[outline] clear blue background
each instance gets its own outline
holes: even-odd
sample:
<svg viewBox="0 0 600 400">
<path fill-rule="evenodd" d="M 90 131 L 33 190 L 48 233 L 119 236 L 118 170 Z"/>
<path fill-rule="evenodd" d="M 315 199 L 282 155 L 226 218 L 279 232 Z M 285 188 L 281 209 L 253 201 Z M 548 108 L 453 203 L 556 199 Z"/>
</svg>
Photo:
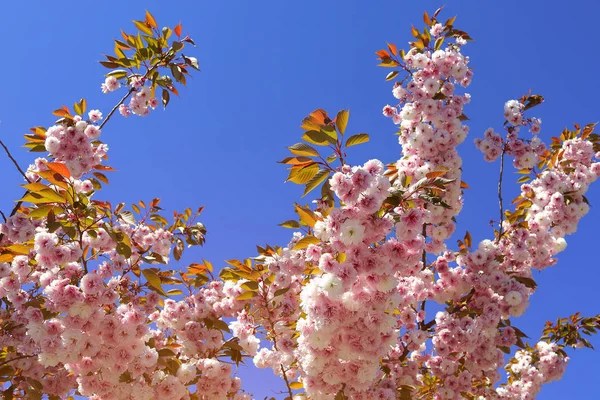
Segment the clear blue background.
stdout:
<svg viewBox="0 0 600 400">
<path fill-rule="evenodd" d="M 167 210 L 206 205 L 202 219 L 209 231 L 206 247 L 187 253 L 186 263 L 205 258 L 222 267 L 224 259 L 254 256 L 256 244 L 286 244 L 291 232 L 275 225 L 294 216 L 292 202 L 300 200 L 301 187 L 285 183 L 285 167 L 274 163 L 288 155 L 285 146 L 299 141 L 301 119 L 318 106 L 334 115 L 340 108 L 352 109 L 348 133 L 369 132 L 372 141 L 351 151 L 350 162 L 358 164 L 375 157 L 388 163 L 400 157 L 393 124 L 381 115 L 382 106 L 393 101 L 390 84 L 383 79 L 388 70 L 376 67 L 375 52 L 388 41 L 406 47 L 411 23 L 422 27 L 422 11 L 433 11 L 442 3 L 434 1 L 369 2 L 363 1 L 192 1 L 50 2 L 38 0 L 25 2 L 1 2 L 0 25 L 4 33 L 1 64 L 0 134 L 24 168 L 33 158 L 20 147 L 29 126 L 52 124 L 51 110 L 86 96 L 89 106 L 107 112 L 122 94 L 102 95 L 99 88 L 106 70 L 97 63 L 103 53 L 111 53 L 120 28 L 132 33 L 131 19 L 142 19 L 147 7 L 162 25 L 183 23 L 183 31 L 192 35 L 198 46 L 185 52 L 198 57 L 202 70 L 180 91 L 181 98 L 173 98 L 167 112 L 157 111 L 146 118 L 113 118 L 101 138 L 111 146 L 109 163 L 120 171 L 109 176 L 111 183 L 97 198 L 130 202 L 161 197 Z M 547 139 L 575 121 L 582 124 L 599 120 L 598 96 L 600 85 L 597 17 L 600 5 L 592 1 L 549 2 L 540 0 L 491 2 L 475 1 L 448 1 L 442 19 L 458 14 L 456 25 L 477 40 L 465 48 L 476 76 L 469 90 L 474 100 L 466 109 L 472 134 L 461 148 L 464 160 L 464 180 L 470 184 L 463 213 L 459 216 L 459 233 L 469 228 L 476 241 L 492 236 L 489 220 L 497 217 L 496 187 L 499 164 L 487 164 L 472 143 L 489 126 L 501 127 L 503 102 L 532 90 L 545 96 L 547 102 L 532 113 L 543 119 L 543 137 Z M 533 339 L 538 338 L 545 321 L 580 311 L 589 316 L 600 312 L 597 277 L 600 184 L 588 193 L 593 206 L 556 266 L 534 275 L 540 286 L 525 317 L 514 322 Z M 595 398 L 599 352 L 585 349 L 571 352 L 572 360 L 563 379 L 545 387 L 538 399 Z M 244 387 L 259 397 L 272 396 L 284 386 L 270 371 L 243 370 Z M 16 185 L 21 179 L 3 153 L 0 158 L 3 183 L 0 192 L 0 208 L 7 214 L 22 191 Z M 507 174 L 505 199 L 515 194 L 517 175 Z"/>
</svg>

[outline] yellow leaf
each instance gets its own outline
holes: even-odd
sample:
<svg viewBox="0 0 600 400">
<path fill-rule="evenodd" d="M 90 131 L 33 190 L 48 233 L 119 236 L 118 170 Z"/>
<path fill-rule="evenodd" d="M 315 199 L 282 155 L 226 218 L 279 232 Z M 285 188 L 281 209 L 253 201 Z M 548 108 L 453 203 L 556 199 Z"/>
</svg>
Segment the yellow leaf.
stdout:
<svg viewBox="0 0 600 400">
<path fill-rule="evenodd" d="M 317 238 L 313 236 L 305 236 L 305 237 L 299 240 L 293 248 L 293 250 L 298 250 L 307 248 L 310 244 L 316 244 L 320 243 L 320 239 Z"/>
<path fill-rule="evenodd" d="M 298 143 L 293 145 L 288 147 L 288 148 L 293 154 L 301 156 L 318 156 L 319 152 L 315 149 L 309 145 L 304 143 Z"/>
<path fill-rule="evenodd" d="M 165 296 L 166 296 L 166 294 L 162 288 L 161 283 L 160 277 L 153 270 L 149 269 L 144 269 L 146 270 L 142 270 L 142 273 L 147 280 L 152 289 Z"/>
<path fill-rule="evenodd" d="M 19 254 L 25 255 L 29 253 L 31 249 L 30 247 L 20 244 L 14 244 L 10 246 L 7 249 L 14 253 Z"/>
<path fill-rule="evenodd" d="M 318 164 L 314 163 L 303 166 L 295 166 L 291 168 L 287 181 L 290 181 L 294 183 L 300 184 L 304 184 L 308 182 L 316 175 L 319 170 Z"/>
<path fill-rule="evenodd" d="M 336 125 L 340 133 L 343 135 L 346 129 L 347 124 L 349 119 L 349 111 L 346 110 L 342 110 L 338 112 L 336 119 Z"/>
<path fill-rule="evenodd" d="M 24 196 L 21 201 L 30 203 L 35 204 L 41 204 L 45 203 L 58 202 L 62 203 L 65 202 L 65 198 L 54 191 L 50 189 L 46 189 L 36 193 L 29 193 Z"/>
<path fill-rule="evenodd" d="M 139 30 L 148 35 L 153 35 L 153 33 L 152 31 L 144 22 L 140 21 L 133 21 L 134 24 Z"/>
<path fill-rule="evenodd" d="M 295 206 L 295 210 L 298 214 L 301 222 L 308 226 L 313 227 L 317 221 L 317 217 L 316 216 L 310 209 L 304 208 L 296 204 Z"/>
<path fill-rule="evenodd" d="M 294 382 L 290 383 L 290 388 L 296 390 L 302 389 L 303 388 L 303 384 L 300 382 Z"/>
<path fill-rule="evenodd" d="M 39 182 L 34 182 L 21 186 L 32 192 L 40 192 L 38 191 L 49 189 L 49 187 Z"/>
<path fill-rule="evenodd" d="M 335 143 L 335 141 L 327 134 L 320 130 L 311 130 L 303 133 L 302 139 L 309 143 L 320 146 L 326 146 L 331 143 Z"/>
<path fill-rule="evenodd" d="M 330 172 L 331 171 L 324 169 L 320 169 L 310 181 L 306 183 L 305 189 L 303 194 L 302 197 L 306 196 L 306 195 L 320 184 L 329 176 Z"/>
<path fill-rule="evenodd" d="M 29 218 L 33 218 L 37 219 L 39 218 L 43 218 L 47 216 L 49 212 L 55 208 L 55 206 L 51 205 L 41 205 L 36 208 L 32 209 L 28 215 Z M 56 207 L 59 211 L 61 209 L 57 207 Z"/>
<path fill-rule="evenodd" d="M 369 135 L 365 133 L 361 133 L 359 134 L 353 135 L 348 138 L 346 142 L 346 147 L 350 147 L 356 145 L 368 142 L 369 140 Z"/>
<path fill-rule="evenodd" d="M 248 300 L 253 298 L 257 296 L 258 295 L 257 293 L 252 291 L 248 291 L 248 292 L 243 293 L 237 297 L 236 298 L 235 300 Z"/>
<path fill-rule="evenodd" d="M 397 71 L 393 71 L 389 73 L 388 74 L 385 79 L 386 79 L 386 81 L 392 80 L 393 79 L 397 76 L 399 72 Z"/>
<path fill-rule="evenodd" d="M 0 262 L 12 262 L 12 261 L 14 258 L 15 257 L 14 254 L 8 253 L 4 253 L 6 254 L 0 254 Z"/>
<path fill-rule="evenodd" d="M 211 272 L 213 271 L 213 267 L 212 263 L 206 260 L 203 260 L 203 262 L 207 269 Z"/>
</svg>

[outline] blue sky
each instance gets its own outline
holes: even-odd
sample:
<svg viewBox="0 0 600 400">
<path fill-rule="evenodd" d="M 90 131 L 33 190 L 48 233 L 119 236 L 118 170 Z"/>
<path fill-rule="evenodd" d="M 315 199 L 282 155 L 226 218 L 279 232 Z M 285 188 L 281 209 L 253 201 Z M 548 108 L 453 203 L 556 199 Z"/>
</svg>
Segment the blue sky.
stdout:
<svg viewBox="0 0 600 400">
<path fill-rule="evenodd" d="M 377 67 L 374 53 L 390 41 L 406 48 L 411 24 L 420 25 L 423 10 L 434 11 L 441 2 L 281 1 L 200 1 L 52 2 L 34 0 L 26 2 L 2 2 L 0 19 L 5 35 L 0 75 L 3 79 L 0 100 L 0 135 L 23 167 L 33 158 L 20 147 L 28 127 L 52 124 L 51 110 L 86 96 L 89 106 L 107 112 L 121 95 L 102 95 L 99 88 L 106 70 L 97 63 L 103 53 L 111 53 L 120 29 L 132 32 L 131 19 L 142 19 L 145 8 L 151 11 L 161 25 L 183 23 L 183 31 L 193 37 L 199 47 L 186 52 L 199 58 L 201 69 L 164 112 L 158 111 L 145 118 L 114 118 L 103 132 L 102 139 L 110 145 L 110 164 L 119 171 L 110 175 L 111 184 L 99 196 L 105 200 L 131 202 L 161 197 L 167 210 L 206 205 L 202 219 L 209 231 L 206 247 L 187 253 L 186 263 L 205 257 L 221 267 L 223 259 L 253 257 L 256 244 L 286 244 L 291 232 L 276 225 L 294 216 L 292 204 L 303 194 L 299 186 L 284 183 L 287 171 L 275 162 L 286 156 L 286 146 L 300 141 L 300 119 L 319 106 L 333 114 L 344 107 L 351 110 L 348 133 L 369 132 L 372 142 L 355 148 L 349 153 L 351 163 L 360 164 L 373 157 L 388 162 L 398 159 L 400 152 L 391 122 L 380 114 L 382 106 L 393 101 L 390 83 L 383 80 L 388 71 Z M 492 235 L 488 222 L 497 216 L 496 190 L 498 165 L 485 163 L 472 143 L 489 125 L 501 129 L 503 102 L 532 90 L 546 97 L 546 102 L 531 114 L 543 119 L 542 137 L 547 139 L 574 122 L 584 124 L 600 120 L 597 94 L 600 90 L 596 18 L 600 5 L 590 1 L 549 2 L 543 1 L 462 1 L 447 1 L 442 17 L 458 16 L 456 25 L 477 40 L 465 48 L 475 72 L 467 114 L 470 118 L 471 136 L 461 147 L 464 163 L 464 179 L 470 186 L 457 231 L 470 230 L 476 242 Z M 533 338 L 539 337 L 544 321 L 579 311 L 590 315 L 600 313 L 595 274 L 599 264 L 596 254 L 600 183 L 588 195 L 593 207 L 555 266 L 534 275 L 540 286 L 525 317 L 513 322 Z M 586 398 L 597 390 L 596 374 L 600 353 L 586 349 L 570 353 L 572 360 L 563 379 L 545 387 L 538 399 Z M 19 175 L 4 155 L 0 155 L 4 181 L 0 194 L 0 209 L 8 213 L 21 192 Z M 243 371 L 244 387 L 261 398 L 284 388 L 268 371 Z M 515 194 L 517 175 L 507 174 L 505 199 Z"/>
</svg>

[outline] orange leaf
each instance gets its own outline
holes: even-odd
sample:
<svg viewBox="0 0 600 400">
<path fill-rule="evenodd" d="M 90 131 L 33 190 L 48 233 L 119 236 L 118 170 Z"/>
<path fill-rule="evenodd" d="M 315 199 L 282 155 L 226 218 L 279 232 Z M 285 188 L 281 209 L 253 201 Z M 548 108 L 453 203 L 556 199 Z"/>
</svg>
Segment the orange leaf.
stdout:
<svg viewBox="0 0 600 400">
<path fill-rule="evenodd" d="M 449 169 L 443 166 L 441 166 L 437 168 L 437 169 L 426 174 L 426 178 L 431 179 L 432 179 L 443 176 L 449 171 Z"/>
<path fill-rule="evenodd" d="M 111 171 L 115 171 L 116 170 L 112 167 L 105 165 L 99 165 L 101 164 L 94 166 L 94 169 L 99 170 Z"/>
<path fill-rule="evenodd" d="M 375 53 L 381 58 L 389 58 L 391 57 L 387 50 L 380 50 Z"/>
<path fill-rule="evenodd" d="M 149 27 L 157 29 L 158 27 L 157 23 L 154 17 L 146 10 L 145 22 Z"/>
<path fill-rule="evenodd" d="M 62 109 L 57 109 L 52 112 L 53 115 L 60 117 L 64 117 L 69 114 L 67 113 L 69 112 L 64 112 L 66 111 Z"/>
<path fill-rule="evenodd" d="M 207 267 L 203 264 L 199 264 L 193 263 L 195 264 L 191 264 L 188 268 L 187 273 L 191 275 L 199 274 L 203 274 L 207 269 Z"/>
<path fill-rule="evenodd" d="M 70 172 L 66 165 L 62 163 L 56 162 L 50 162 L 45 165 L 51 170 L 66 178 L 70 178 L 71 176 Z"/>
<path fill-rule="evenodd" d="M 179 37 L 181 36 L 182 32 L 182 25 L 180 22 L 174 29 L 174 33 Z"/>
<path fill-rule="evenodd" d="M 395 45 L 390 43 L 387 44 L 390 51 L 393 55 L 396 55 L 397 53 L 397 49 Z"/>
<path fill-rule="evenodd" d="M 169 86 L 168 89 L 172 92 L 178 96 L 179 96 L 177 89 L 176 90 L 175 86 Z"/>
</svg>

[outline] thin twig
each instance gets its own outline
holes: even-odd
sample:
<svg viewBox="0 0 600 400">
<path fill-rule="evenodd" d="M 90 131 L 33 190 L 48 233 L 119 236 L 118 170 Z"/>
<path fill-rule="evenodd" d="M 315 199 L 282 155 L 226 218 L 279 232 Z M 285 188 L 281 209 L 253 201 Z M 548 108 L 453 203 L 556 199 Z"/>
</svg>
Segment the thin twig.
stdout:
<svg viewBox="0 0 600 400">
<path fill-rule="evenodd" d="M 0 362 L 0 367 L 13 361 L 15 361 L 21 359 L 35 357 L 35 355 L 21 355 L 23 356 L 16 357 L 12 359 L 5 361 L 1 363 Z"/>
<path fill-rule="evenodd" d="M 501 162 L 500 169 L 498 187 L 499 210 L 500 214 L 499 226 L 499 230 L 498 241 L 502 237 L 503 231 L 504 212 L 503 208 L 502 187 L 503 179 L 504 159 L 506 148 L 504 145 L 502 148 L 501 159 L 500 164 Z"/>
<path fill-rule="evenodd" d="M 104 126 L 116 111 L 125 101 L 132 93 L 136 91 L 135 87 L 131 87 L 128 91 L 117 104 L 113 107 L 99 127 L 101 130 Z M 146 72 L 142 77 L 142 81 L 148 78 L 153 71 L 167 59 L 173 56 L 168 51 L 164 59 L 162 59 L 149 69 Z"/>
<path fill-rule="evenodd" d="M 32 183 L 31 182 L 27 177 L 25 173 L 18 164 L 16 160 L 14 159 L 6 145 L 4 144 L 2 140 L 0 140 L 0 144 L 4 149 L 8 156 L 11 160 L 17 169 L 20 173 L 25 179 L 28 183 Z"/>
<path fill-rule="evenodd" d="M 285 381 L 290 399 L 294 398 L 293 397 L 293 394 L 289 381 L 287 377 L 286 372 L 283 366 L 283 364 L 280 364 L 281 369 L 283 377 L 283 378 Z"/>
<path fill-rule="evenodd" d="M 99 127 L 101 130 L 115 112 L 135 90 L 135 88 L 131 87 L 128 91 L 118 103 L 113 107 Z"/>
<path fill-rule="evenodd" d="M 0 213 L 2 216 L 5 223 L 7 220 L 7 219 L 4 213 L 0 210 Z"/>
</svg>

